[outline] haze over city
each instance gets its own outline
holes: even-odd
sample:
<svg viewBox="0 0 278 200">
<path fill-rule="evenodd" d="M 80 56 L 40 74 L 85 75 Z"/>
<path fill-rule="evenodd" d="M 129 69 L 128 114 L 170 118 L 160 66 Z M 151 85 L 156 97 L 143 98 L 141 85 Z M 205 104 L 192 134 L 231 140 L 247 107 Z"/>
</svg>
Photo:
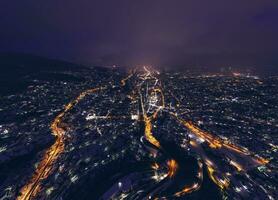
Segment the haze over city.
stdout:
<svg viewBox="0 0 278 200">
<path fill-rule="evenodd" d="M 124 0 L 114 1 L 101 1 L 81 0 L 77 2 L 73 0 L 47 1 L 27 0 L 28 1 L 15 0 L 11 1 L 1 1 L 0 6 L 1 15 L 0 24 L 1 29 L 0 36 L 0 52 L 8 52 L 27 53 L 81 63 L 104 65 L 110 65 L 114 64 L 128 66 L 138 65 L 171 66 L 196 66 L 200 65 L 213 66 L 249 66 L 266 67 L 278 65 L 278 36 L 278 2 L 273 0 L 255 0 L 251 2 L 246 0 L 236 0 L 232 1 L 214 0 L 209 1 L 197 0 L 181 1 L 177 0 L 131 1 Z"/>
</svg>

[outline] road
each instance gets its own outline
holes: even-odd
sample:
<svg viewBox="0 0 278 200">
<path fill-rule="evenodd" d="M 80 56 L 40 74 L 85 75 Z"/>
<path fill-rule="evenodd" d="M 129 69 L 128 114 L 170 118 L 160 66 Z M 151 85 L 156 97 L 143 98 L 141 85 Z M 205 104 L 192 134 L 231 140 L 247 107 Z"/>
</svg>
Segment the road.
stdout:
<svg viewBox="0 0 278 200">
<path fill-rule="evenodd" d="M 59 156 L 63 153 L 64 149 L 64 141 L 66 138 L 66 128 L 61 126 L 61 124 L 63 121 L 63 117 L 76 105 L 87 95 L 91 94 L 100 90 L 105 89 L 105 87 L 101 87 L 99 88 L 89 89 L 83 92 L 75 99 L 66 105 L 64 109 L 54 120 L 51 125 L 52 134 L 56 137 L 56 141 L 44 154 L 35 172 L 29 181 L 23 186 L 17 199 L 18 200 L 28 200 L 33 198 L 37 196 L 40 191 L 40 185 L 41 181 L 47 178 L 51 172 L 55 162 Z"/>
</svg>

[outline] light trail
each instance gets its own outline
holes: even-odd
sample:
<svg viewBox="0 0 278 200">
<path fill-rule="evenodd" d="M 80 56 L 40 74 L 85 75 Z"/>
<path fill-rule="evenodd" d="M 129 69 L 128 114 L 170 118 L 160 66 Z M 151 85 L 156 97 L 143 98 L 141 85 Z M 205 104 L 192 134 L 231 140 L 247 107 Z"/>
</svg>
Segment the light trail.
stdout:
<svg viewBox="0 0 278 200">
<path fill-rule="evenodd" d="M 212 162 L 208 160 L 206 160 L 206 163 L 208 174 L 211 180 L 219 187 L 223 190 L 223 189 L 227 189 L 228 188 L 230 183 L 228 178 L 224 177 L 221 179 L 216 176 L 215 175 L 216 172 L 214 167 L 213 166 Z"/>
<path fill-rule="evenodd" d="M 132 71 L 131 69 L 131 71 L 127 77 L 123 78 L 120 82 L 121 82 L 121 86 L 125 86 L 126 85 L 126 81 L 132 77 L 135 73 L 135 71 Z"/>
<path fill-rule="evenodd" d="M 153 136 L 152 131 L 152 125 L 151 120 L 150 118 L 146 116 L 146 114 L 144 115 L 145 129 L 145 138 L 152 144 L 158 148 L 162 147 L 161 146 L 159 141 Z"/>
<path fill-rule="evenodd" d="M 167 164 L 168 168 L 168 172 L 167 176 L 170 178 L 171 178 L 175 175 L 178 168 L 178 166 L 177 162 L 173 159 L 172 159 L 168 161 Z"/>
<path fill-rule="evenodd" d="M 156 163 L 152 164 L 151 168 L 154 170 L 158 170 L 160 166 L 159 165 L 159 164 L 155 162 Z"/>
<path fill-rule="evenodd" d="M 62 112 L 56 117 L 51 125 L 52 134 L 56 137 L 56 140 L 54 144 L 44 153 L 43 157 L 38 166 L 35 172 L 32 176 L 30 180 L 21 188 L 19 195 L 16 200 L 28 200 L 33 198 L 37 196 L 41 189 L 41 181 L 47 178 L 51 172 L 52 168 L 53 170 L 53 165 L 61 153 L 63 153 L 64 149 L 64 142 L 66 137 L 65 134 L 66 130 L 60 126 L 62 119 L 68 111 L 69 111 L 77 104 L 87 95 L 93 93 L 102 89 L 104 89 L 104 87 L 99 88 L 91 89 L 90 89 L 83 92 L 74 100 L 67 104 Z"/>
<path fill-rule="evenodd" d="M 199 188 L 200 190 L 201 184 L 195 183 L 191 186 L 185 187 L 182 191 L 176 192 L 174 196 L 178 197 L 185 196 L 183 195 L 188 194 L 198 190 Z"/>
<path fill-rule="evenodd" d="M 121 82 L 121 86 L 125 86 L 128 79 L 130 79 L 134 74 L 135 73 L 130 73 L 128 76 L 120 81 Z"/>
<path fill-rule="evenodd" d="M 203 165 L 200 159 L 198 161 L 198 167 L 199 167 L 197 175 L 198 181 L 199 182 L 192 184 L 194 185 L 189 186 L 185 186 L 181 191 L 175 193 L 174 196 L 179 197 L 180 197 L 193 192 L 199 190 L 203 181 Z"/>
<path fill-rule="evenodd" d="M 174 115 L 178 120 L 179 121 L 194 134 L 198 137 L 204 139 L 209 145 L 209 147 L 217 149 L 226 148 L 240 154 L 248 156 L 252 156 L 252 153 L 245 149 L 235 145 L 226 140 L 222 140 L 222 139 L 215 136 L 207 132 L 202 130 L 191 122 L 186 121 L 181 119 Z M 259 164 L 262 165 L 264 165 L 268 163 L 269 161 L 263 158 L 256 156 L 254 156 L 255 161 Z M 234 162 L 236 164 L 232 166 L 235 166 L 240 172 L 242 169 L 242 167 L 241 167 L 237 164 Z"/>
<path fill-rule="evenodd" d="M 208 142 L 210 147 L 213 148 L 221 148 L 222 146 L 222 145 L 219 139 L 214 137 L 208 133 L 203 131 L 196 126 L 191 122 L 189 122 L 179 119 L 180 122 L 187 128 L 192 132 L 198 136 L 199 137 L 203 139 Z"/>
</svg>

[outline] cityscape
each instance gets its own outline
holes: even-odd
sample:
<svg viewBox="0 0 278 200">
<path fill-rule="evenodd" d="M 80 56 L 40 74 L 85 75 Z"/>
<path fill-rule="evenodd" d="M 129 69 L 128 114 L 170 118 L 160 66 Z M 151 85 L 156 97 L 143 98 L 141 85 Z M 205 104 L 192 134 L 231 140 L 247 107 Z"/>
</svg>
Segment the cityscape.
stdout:
<svg viewBox="0 0 278 200">
<path fill-rule="evenodd" d="M 231 1 L 215 0 L 142 0 L 138 1 L 118 0 L 61 0 L 57 1 L 19 0 L 1 0 L 0 5 L 0 194 L 0 200 L 278 200 L 278 0 Z"/>
<path fill-rule="evenodd" d="M 109 69 L 101 68 L 83 69 L 78 72 L 65 74 L 76 76 L 67 80 L 59 81 L 60 77 L 55 77 L 55 85 L 43 79 L 33 79 L 32 84 L 21 95 L 6 95 L 1 98 L 1 144 L 0 151 L 1 171 L 0 199 L 16 199 L 20 200 L 35 199 L 199 199 L 204 195 L 210 199 L 267 199 L 274 200 L 277 196 L 277 137 L 277 104 L 278 95 L 277 91 L 278 77 L 262 78 L 241 73 L 197 75 L 193 73 L 158 71 L 148 65 L 127 70 L 116 67 Z M 85 81 L 76 82 L 77 77 L 82 77 Z M 14 162 L 18 162 L 18 166 L 13 166 Z"/>
</svg>

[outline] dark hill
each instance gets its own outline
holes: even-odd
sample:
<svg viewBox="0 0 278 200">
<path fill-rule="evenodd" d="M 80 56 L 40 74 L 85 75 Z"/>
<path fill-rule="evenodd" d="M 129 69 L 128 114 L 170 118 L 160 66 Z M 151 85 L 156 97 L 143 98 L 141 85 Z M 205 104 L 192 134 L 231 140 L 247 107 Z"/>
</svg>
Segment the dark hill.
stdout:
<svg viewBox="0 0 278 200">
<path fill-rule="evenodd" d="M 32 79 L 47 80 L 47 81 L 60 80 L 83 81 L 79 78 L 64 72 L 77 72 L 82 70 L 86 70 L 90 69 L 84 66 L 64 61 L 63 61 L 25 54 L 3 53 L 0 56 L 0 71 L 1 69 L 0 78 L 0 95 L 6 95 L 18 92 L 28 87 L 32 81 Z"/>
</svg>

